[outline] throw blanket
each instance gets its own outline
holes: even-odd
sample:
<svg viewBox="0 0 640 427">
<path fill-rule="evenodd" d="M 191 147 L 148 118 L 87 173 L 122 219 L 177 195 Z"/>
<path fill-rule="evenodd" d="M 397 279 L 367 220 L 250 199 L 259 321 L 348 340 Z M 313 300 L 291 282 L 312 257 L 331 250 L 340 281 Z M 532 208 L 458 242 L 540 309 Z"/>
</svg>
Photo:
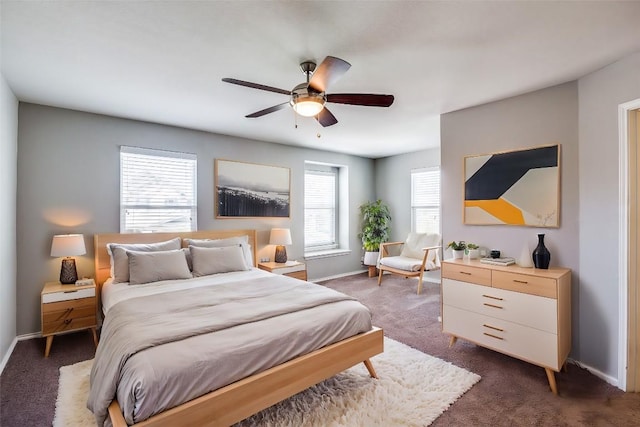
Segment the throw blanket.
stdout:
<svg viewBox="0 0 640 427">
<path fill-rule="evenodd" d="M 305 284 L 287 277 L 274 275 L 245 282 L 237 282 L 179 291 L 125 300 L 113 306 L 103 324 L 100 342 L 96 354 L 90 377 L 91 386 L 87 406 L 94 414 L 98 426 L 103 426 L 107 417 L 108 406 L 115 397 L 120 371 L 130 357 L 138 352 L 151 347 L 256 321 L 325 304 L 354 299 L 338 292 L 321 286 Z"/>
</svg>

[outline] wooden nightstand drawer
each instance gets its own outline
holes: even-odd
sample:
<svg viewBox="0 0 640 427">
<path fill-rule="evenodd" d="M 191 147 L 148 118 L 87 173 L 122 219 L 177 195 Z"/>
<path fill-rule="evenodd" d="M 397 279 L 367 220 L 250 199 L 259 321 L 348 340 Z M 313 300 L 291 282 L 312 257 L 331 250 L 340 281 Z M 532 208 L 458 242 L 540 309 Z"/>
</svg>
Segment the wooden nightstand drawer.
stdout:
<svg viewBox="0 0 640 427">
<path fill-rule="evenodd" d="M 61 332 L 85 329 L 96 326 L 96 316 L 94 314 L 86 317 L 61 319 L 49 322 L 44 322 L 42 334 L 44 336 Z"/>
<path fill-rule="evenodd" d="M 91 316 L 92 315 L 95 317 L 96 298 L 84 298 L 86 299 L 58 302 L 56 303 L 44 304 L 42 308 L 43 314 L 43 323 L 52 322 L 72 318 L 72 319 Z"/>
<path fill-rule="evenodd" d="M 471 283 L 491 286 L 491 270 L 483 268 L 470 266 L 460 263 L 451 263 L 447 262 L 442 264 L 442 278 L 448 278 Z"/>
<path fill-rule="evenodd" d="M 75 289 L 64 291 L 46 293 L 42 295 L 42 303 L 45 304 L 61 301 L 75 300 L 90 297 L 95 297 L 95 287 L 91 287 L 89 288 Z"/>
<path fill-rule="evenodd" d="M 492 286 L 498 288 L 556 299 L 557 297 L 557 281 L 552 278 L 529 275 L 500 271 L 493 271 Z"/>
<path fill-rule="evenodd" d="M 297 279 L 306 281 L 307 279 L 307 275 L 306 270 L 301 270 L 303 271 L 300 271 L 288 273 L 284 274 L 287 276 L 292 277 Z"/>
</svg>

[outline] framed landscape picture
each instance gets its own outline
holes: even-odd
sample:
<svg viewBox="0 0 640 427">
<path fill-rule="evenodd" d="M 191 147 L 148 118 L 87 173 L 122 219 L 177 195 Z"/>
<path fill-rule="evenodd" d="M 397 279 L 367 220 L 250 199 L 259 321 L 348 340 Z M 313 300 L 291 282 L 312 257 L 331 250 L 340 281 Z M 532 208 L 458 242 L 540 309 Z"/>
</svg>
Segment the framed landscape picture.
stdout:
<svg viewBox="0 0 640 427">
<path fill-rule="evenodd" d="M 559 227 L 560 183 L 560 144 L 548 146 L 483 155 L 464 157 L 464 223 L 474 225 L 492 225 L 499 224 L 541 227 Z"/>
<path fill-rule="evenodd" d="M 216 218 L 261 217 L 290 217 L 290 168 L 216 159 L 214 169 L 215 180 L 214 185 Z"/>
</svg>

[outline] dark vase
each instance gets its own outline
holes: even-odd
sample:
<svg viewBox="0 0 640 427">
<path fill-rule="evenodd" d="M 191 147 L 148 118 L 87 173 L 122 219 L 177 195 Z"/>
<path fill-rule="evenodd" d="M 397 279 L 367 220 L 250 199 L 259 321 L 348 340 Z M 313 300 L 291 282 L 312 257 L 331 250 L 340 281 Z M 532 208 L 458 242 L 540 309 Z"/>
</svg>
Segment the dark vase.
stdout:
<svg viewBox="0 0 640 427">
<path fill-rule="evenodd" d="M 544 269 L 548 269 L 551 257 L 550 253 L 544 244 L 544 234 L 538 234 L 538 244 L 534 251 L 532 255 L 533 261 L 535 268 Z"/>
</svg>

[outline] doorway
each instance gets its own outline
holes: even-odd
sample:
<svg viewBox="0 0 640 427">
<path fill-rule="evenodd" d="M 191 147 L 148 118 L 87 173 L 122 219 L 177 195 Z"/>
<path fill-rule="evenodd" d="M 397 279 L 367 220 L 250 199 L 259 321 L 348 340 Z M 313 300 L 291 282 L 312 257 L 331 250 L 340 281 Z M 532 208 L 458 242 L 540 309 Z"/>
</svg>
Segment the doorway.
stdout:
<svg viewBox="0 0 640 427">
<path fill-rule="evenodd" d="M 634 392 L 640 392 L 640 267 L 640 197 L 640 99 L 632 102 L 621 105 L 619 110 L 620 126 L 620 141 L 621 173 L 624 179 L 622 187 L 626 189 L 625 194 L 621 196 L 627 201 L 621 213 L 622 218 L 621 225 L 625 231 L 621 236 L 621 275 L 620 310 L 619 387 L 625 391 Z"/>
</svg>

